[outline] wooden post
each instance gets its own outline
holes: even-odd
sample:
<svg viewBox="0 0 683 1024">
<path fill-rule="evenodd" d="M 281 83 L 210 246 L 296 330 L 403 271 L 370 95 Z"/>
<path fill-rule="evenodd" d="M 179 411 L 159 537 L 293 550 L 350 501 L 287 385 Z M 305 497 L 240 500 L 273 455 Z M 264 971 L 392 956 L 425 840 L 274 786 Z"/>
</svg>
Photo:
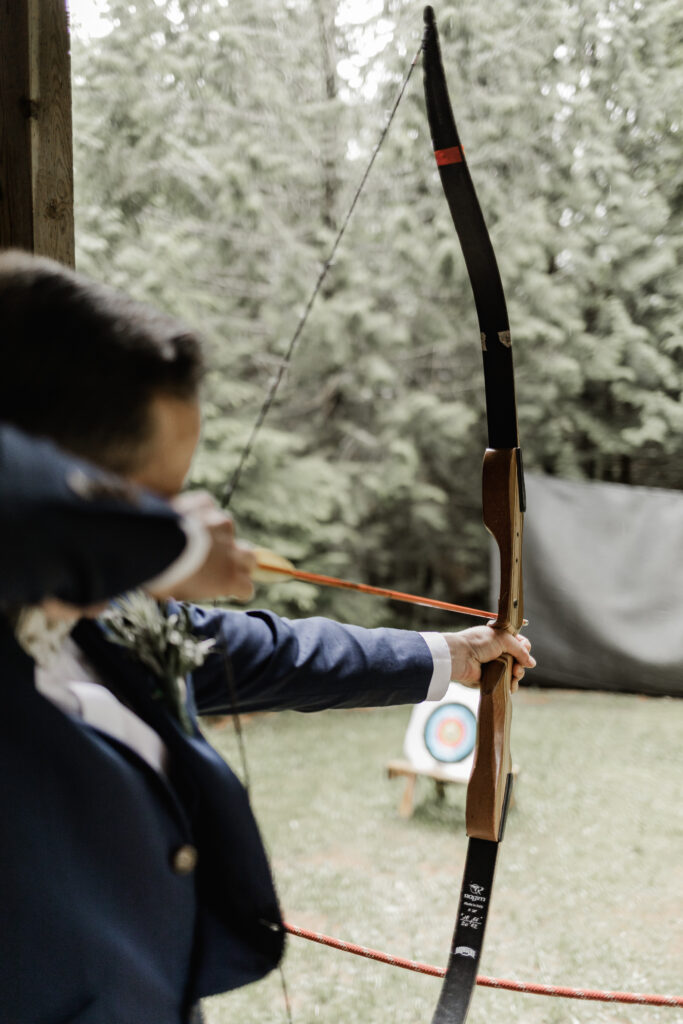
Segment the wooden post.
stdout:
<svg viewBox="0 0 683 1024">
<path fill-rule="evenodd" d="M 67 265 L 74 265 L 73 170 L 69 34 L 65 0 L 0 0 L 0 248 L 13 246 L 52 257 Z"/>
<path fill-rule="evenodd" d="M 28 106 L 29 84 L 28 6 L 24 0 L 0 0 L 0 247 L 16 246 L 29 250 L 33 249 L 33 230 L 29 114 Z"/>
</svg>

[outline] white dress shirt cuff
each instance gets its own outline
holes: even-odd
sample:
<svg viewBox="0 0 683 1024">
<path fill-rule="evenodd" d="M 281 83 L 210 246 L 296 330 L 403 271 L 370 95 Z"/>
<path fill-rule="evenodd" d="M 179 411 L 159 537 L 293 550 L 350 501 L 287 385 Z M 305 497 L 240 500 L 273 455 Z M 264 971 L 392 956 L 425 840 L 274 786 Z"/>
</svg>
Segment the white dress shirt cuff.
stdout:
<svg viewBox="0 0 683 1024">
<path fill-rule="evenodd" d="M 450 652 L 446 639 L 441 633 L 431 632 L 424 632 L 420 634 L 429 647 L 433 660 L 433 672 L 425 700 L 430 701 L 438 701 L 444 697 L 451 681 L 452 664 Z"/>
<path fill-rule="evenodd" d="M 211 540 L 209 533 L 198 521 L 189 517 L 185 517 L 180 520 L 180 525 L 187 537 L 187 543 L 180 555 L 158 576 L 144 584 L 145 589 L 153 592 L 168 591 L 177 583 L 184 580 L 195 572 L 203 564 L 209 551 Z"/>
</svg>

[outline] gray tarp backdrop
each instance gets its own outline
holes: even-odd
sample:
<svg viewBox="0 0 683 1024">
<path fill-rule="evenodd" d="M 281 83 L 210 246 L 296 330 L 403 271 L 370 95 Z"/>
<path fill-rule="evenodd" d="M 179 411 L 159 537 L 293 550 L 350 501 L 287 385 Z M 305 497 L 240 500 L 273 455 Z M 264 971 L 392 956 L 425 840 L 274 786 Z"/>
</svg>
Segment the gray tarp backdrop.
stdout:
<svg viewBox="0 0 683 1024">
<path fill-rule="evenodd" d="M 524 596 L 527 630 L 538 665 L 528 683 L 538 685 L 683 696 L 683 492 L 615 484 L 579 482 L 528 474 L 524 545 Z M 493 587 L 495 608 L 498 583 L 494 578 Z"/>
</svg>

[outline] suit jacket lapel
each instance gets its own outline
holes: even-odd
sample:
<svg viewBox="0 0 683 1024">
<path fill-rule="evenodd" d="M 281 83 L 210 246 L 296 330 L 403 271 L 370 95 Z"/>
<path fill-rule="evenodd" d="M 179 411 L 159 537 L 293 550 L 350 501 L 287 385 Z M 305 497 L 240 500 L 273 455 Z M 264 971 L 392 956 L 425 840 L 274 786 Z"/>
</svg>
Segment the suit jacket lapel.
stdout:
<svg viewBox="0 0 683 1024">
<path fill-rule="evenodd" d="M 163 702 L 153 696 L 157 686 L 157 679 L 124 649 L 108 640 L 96 623 L 83 619 L 71 635 L 106 681 L 111 680 L 113 693 L 120 692 L 134 710 L 156 730 L 167 745 L 170 754 L 169 791 L 176 793 L 191 822 L 192 836 L 200 852 L 200 863 L 203 867 L 198 876 L 198 885 L 202 886 L 200 927 L 204 930 L 205 972 L 224 970 L 222 964 L 211 960 L 210 950 L 214 948 L 211 937 L 217 927 L 236 934 L 272 966 L 281 956 L 283 941 L 280 912 L 266 855 L 246 790 L 230 768 L 203 737 L 196 725 L 194 735 L 188 736 Z"/>
<path fill-rule="evenodd" d="M 160 680 L 126 649 L 107 639 L 101 627 L 95 621 L 84 619 L 77 624 L 71 636 L 97 669 L 105 685 L 137 714 L 158 732 L 167 744 L 176 747 L 181 727 L 159 694 Z"/>
<path fill-rule="evenodd" d="M 176 718 L 169 711 L 164 701 L 155 695 L 159 689 L 159 682 L 154 674 L 146 668 L 124 648 L 108 640 L 101 627 L 94 620 L 82 619 L 70 635 L 96 668 L 102 682 L 136 714 L 156 731 L 166 745 L 169 753 L 169 761 L 166 779 L 150 768 L 148 773 L 155 776 L 185 819 L 185 813 L 192 815 L 197 801 L 197 794 L 191 781 L 192 776 L 180 770 L 180 764 L 187 760 L 189 749 L 186 735 Z M 195 724 L 196 738 L 202 738 Z M 144 768 L 150 767 L 141 759 Z"/>
</svg>

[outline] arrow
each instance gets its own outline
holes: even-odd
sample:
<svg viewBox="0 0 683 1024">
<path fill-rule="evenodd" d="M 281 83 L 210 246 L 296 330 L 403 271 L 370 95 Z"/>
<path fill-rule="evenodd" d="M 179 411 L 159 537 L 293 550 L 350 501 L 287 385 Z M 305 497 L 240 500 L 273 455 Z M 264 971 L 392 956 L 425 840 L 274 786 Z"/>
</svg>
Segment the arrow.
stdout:
<svg viewBox="0 0 683 1024">
<path fill-rule="evenodd" d="M 496 613 L 395 590 L 345 580 L 331 576 L 296 569 L 291 562 L 273 552 L 263 548 L 254 548 L 257 559 L 257 567 L 251 574 L 253 581 L 260 583 L 278 582 L 283 576 L 322 586 L 356 591 L 420 606 L 433 608 L 490 620 L 496 619 Z"/>
</svg>

